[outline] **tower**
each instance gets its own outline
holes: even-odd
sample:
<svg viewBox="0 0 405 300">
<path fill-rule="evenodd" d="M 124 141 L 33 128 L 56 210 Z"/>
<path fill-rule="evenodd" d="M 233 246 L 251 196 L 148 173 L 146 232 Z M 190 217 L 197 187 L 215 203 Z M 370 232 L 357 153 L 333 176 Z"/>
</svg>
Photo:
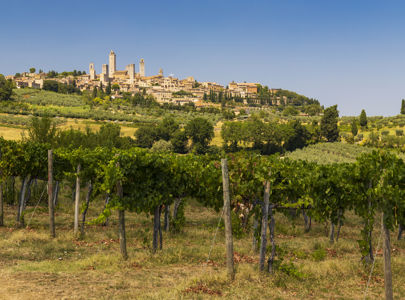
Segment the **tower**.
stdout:
<svg viewBox="0 0 405 300">
<path fill-rule="evenodd" d="M 139 73 L 141 77 L 145 77 L 145 66 L 143 57 L 140 61 L 139 66 Z"/>
<path fill-rule="evenodd" d="M 102 72 L 100 78 L 101 82 L 105 84 L 108 83 L 109 79 L 109 69 L 107 64 L 103 64 L 102 67 Z"/>
<path fill-rule="evenodd" d="M 109 55 L 109 77 L 112 78 L 116 70 L 116 55 L 112 49 Z"/>
<path fill-rule="evenodd" d="M 162 67 L 159 71 L 159 76 L 162 76 L 163 78 L 163 71 Z"/>
<path fill-rule="evenodd" d="M 126 66 L 126 69 L 128 73 L 130 82 L 133 83 L 135 76 L 135 64 L 130 64 Z"/>
<path fill-rule="evenodd" d="M 90 63 L 89 68 L 90 80 L 95 80 L 96 78 L 96 73 L 94 65 L 94 63 Z"/>
</svg>

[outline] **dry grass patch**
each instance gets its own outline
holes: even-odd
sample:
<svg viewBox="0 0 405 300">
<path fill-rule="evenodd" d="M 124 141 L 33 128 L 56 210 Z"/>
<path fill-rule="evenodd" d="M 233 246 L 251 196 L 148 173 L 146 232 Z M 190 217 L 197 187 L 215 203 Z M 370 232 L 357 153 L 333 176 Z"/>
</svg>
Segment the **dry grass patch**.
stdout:
<svg viewBox="0 0 405 300">
<path fill-rule="evenodd" d="M 163 250 L 151 254 L 152 234 L 152 217 L 144 214 L 127 213 L 128 261 L 123 261 L 120 256 L 117 235 L 117 217 L 115 213 L 111 216 L 108 226 L 91 225 L 86 227 L 86 234 L 83 240 L 76 239 L 73 234 L 73 201 L 69 198 L 63 198 L 57 208 L 57 239 L 49 239 L 46 208 L 39 208 L 34 215 L 29 229 L 0 228 L 0 281 L 0 295 L 7 299 L 218 299 L 361 299 L 363 295 L 370 268 L 361 263 L 357 241 L 361 228 L 361 220 L 349 212 L 339 242 L 331 245 L 325 235 L 324 224 L 313 223 L 313 229 L 308 233 L 304 233 L 303 219 L 299 218 L 293 221 L 281 214 L 276 214 L 277 271 L 273 274 L 259 273 L 258 268 L 258 254 L 251 250 L 251 233 L 246 233 L 239 239 L 234 240 L 236 279 L 232 282 L 228 282 L 225 265 L 224 229 L 219 230 L 216 241 L 212 242 L 220 213 L 193 202 L 186 206 L 186 224 L 182 234 L 163 233 Z M 405 286 L 401 283 L 405 277 L 405 241 L 398 242 L 393 238 L 393 264 L 395 297 L 399 299 L 405 297 Z M 369 299 L 380 299 L 383 294 L 383 282 L 382 257 L 378 255 L 369 290 Z M 88 219 L 96 217 L 104 207 L 101 199 L 91 203 Z M 14 225 L 16 207 L 6 206 L 6 226 Z M 374 238 L 378 237 L 379 229 L 377 223 Z M 62 193 L 69 195 L 69 188 Z"/>
</svg>

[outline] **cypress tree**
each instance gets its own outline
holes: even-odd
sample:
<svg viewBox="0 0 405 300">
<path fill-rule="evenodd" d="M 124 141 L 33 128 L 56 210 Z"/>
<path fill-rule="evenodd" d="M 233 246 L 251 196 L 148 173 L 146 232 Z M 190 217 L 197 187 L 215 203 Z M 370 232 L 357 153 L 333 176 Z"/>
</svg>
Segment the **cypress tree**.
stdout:
<svg viewBox="0 0 405 300">
<path fill-rule="evenodd" d="M 367 127 L 367 122 L 368 124 L 367 117 L 365 110 L 364 109 L 361 111 L 360 118 L 360 126 L 364 128 L 365 127 Z"/>
<path fill-rule="evenodd" d="M 338 122 L 339 113 L 337 109 L 337 105 L 335 105 L 325 109 L 324 114 L 321 121 L 321 135 L 329 142 L 333 142 L 338 141 L 339 137 Z"/>
<path fill-rule="evenodd" d="M 106 93 L 107 95 L 111 95 L 111 82 L 108 82 L 108 84 L 106 88 Z"/>
<path fill-rule="evenodd" d="M 358 132 L 357 124 L 356 119 L 353 119 L 351 126 L 351 131 L 354 137 L 355 136 L 356 136 Z"/>
<path fill-rule="evenodd" d="M 92 92 L 92 97 L 93 99 L 97 97 L 97 87 L 94 87 L 93 91 Z"/>
<path fill-rule="evenodd" d="M 401 114 L 405 114 L 405 99 L 402 99 L 401 110 Z"/>
</svg>

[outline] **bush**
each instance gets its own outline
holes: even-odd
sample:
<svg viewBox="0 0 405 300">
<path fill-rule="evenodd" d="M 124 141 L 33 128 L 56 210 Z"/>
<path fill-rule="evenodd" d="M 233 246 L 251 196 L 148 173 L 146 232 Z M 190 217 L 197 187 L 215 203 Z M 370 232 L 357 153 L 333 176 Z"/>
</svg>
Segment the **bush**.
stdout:
<svg viewBox="0 0 405 300">
<path fill-rule="evenodd" d="M 403 136 L 404 134 L 403 130 L 396 130 L 396 136 Z"/>
<path fill-rule="evenodd" d="M 385 136 L 389 135 L 389 131 L 384 130 L 384 131 L 381 132 L 382 137 L 383 136 Z"/>
<path fill-rule="evenodd" d="M 311 255 L 314 260 L 317 261 L 321 261 L 325 259 L 326 255 L 326 250 L 322 248 L 320 249 L 318 249 L 313 252 L 312 253 Z"/>
<path fill-rule="evenodd" d="M 153 143 L 151 150 L 155 152 L 172 152 L 173 150 L 173 146 L 170 141 L 162 140 L 162 139 Z"/>
<path fill-rule="evenodd" d="M 298 269 L 292 262 L 286 262 L 288 263 L 283 263 L 279 266 L 279 270 L 290 276 L 294 277 L 298 279 L 304 279 L 306 276 L 303 272 Z"/>
<path fill-rule="evenodd" d="M 350 134 L 345 133 L 341 133 L 341 135 L 347 143 L 352 144 L 354 143 L 355 136 L 354 136 Z"/>
</svg>

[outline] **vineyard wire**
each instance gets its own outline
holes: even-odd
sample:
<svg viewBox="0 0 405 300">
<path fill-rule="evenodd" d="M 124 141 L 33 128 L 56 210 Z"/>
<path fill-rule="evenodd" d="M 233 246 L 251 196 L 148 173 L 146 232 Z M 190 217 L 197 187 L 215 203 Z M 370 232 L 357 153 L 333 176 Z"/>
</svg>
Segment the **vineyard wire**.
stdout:
<svg viewBox="0 0 405 300">
<path fill-rule="evenodd" d="M 381 234 L 380 234 L 376 249 L 374 258 L 373 262 L 368 279 L 366 286 L 366 288 L 364 294 L 364 299 L 366 299 L 369 285 L 374 268 L 376 259 L 377 258 L 377 254 L 379 249 L 381 238 L 383 234 L 383 232 L 381 229 Z"/>
<path fill-rule="evenodd" d="M 34 214 L 41 200 L 44 193 L 47 188 L 48 185 L 46 185 L 43 190 L 41 196 L 40 196 L 38 201 L 34 209 L 28 222 L 27 223 L 26 229 L 27 228 L 28 228 Z"/>
<path fill-rule="evenodd" d="M 220 224 L 222 218 L 224 213 L 224 206 L 223 206 L 221 214 L 219 219 L 218 222 L 213 239 L 211 245 L 208 255 L 207 262 L 206 260 L 206 265 L 208 265 L 210 258 L 211 254 L 216 238 Z"/>
</svg>

